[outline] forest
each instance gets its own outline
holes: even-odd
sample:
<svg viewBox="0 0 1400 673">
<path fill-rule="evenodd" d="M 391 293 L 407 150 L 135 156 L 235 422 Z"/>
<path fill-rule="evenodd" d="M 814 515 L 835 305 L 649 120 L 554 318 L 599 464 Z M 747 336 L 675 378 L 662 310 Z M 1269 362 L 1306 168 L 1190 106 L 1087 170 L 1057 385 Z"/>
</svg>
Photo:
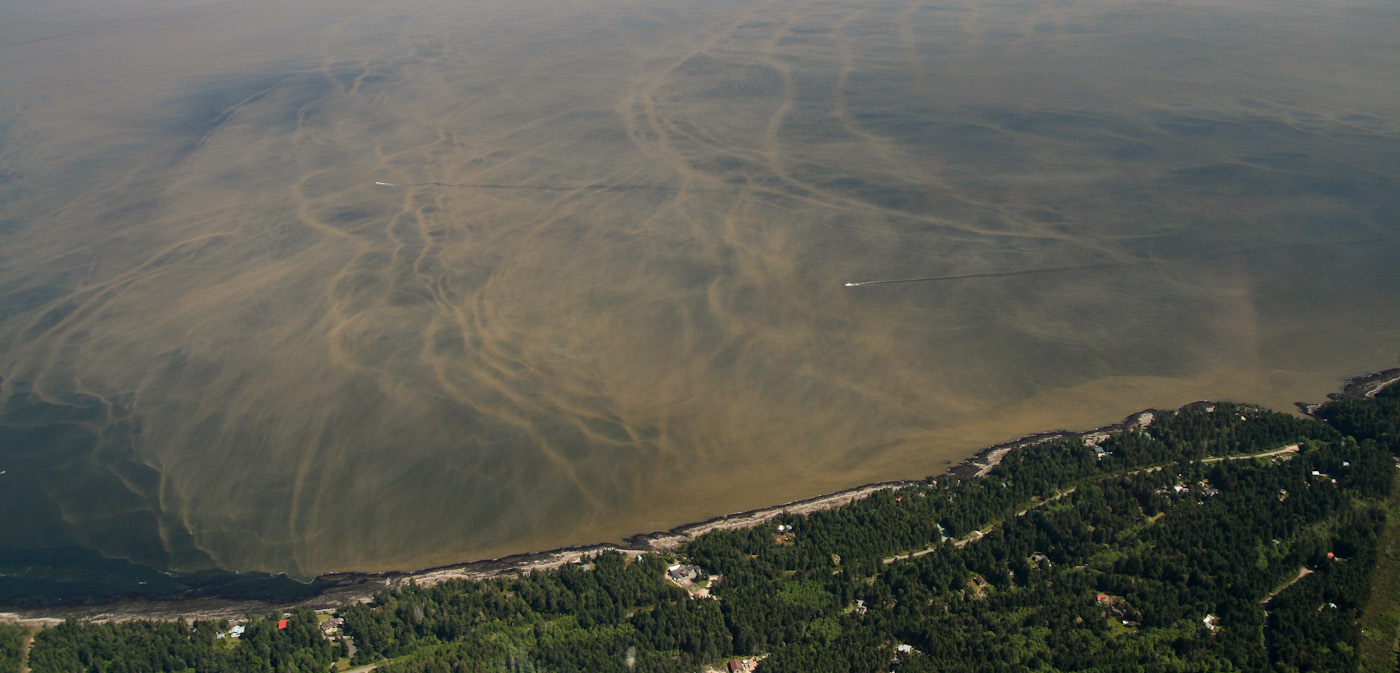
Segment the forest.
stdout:
<svg viewBox="0 0 1400 673">
<path fill-rule="evenodd" d="M 67 622 L 34 635 L 28 663 L 33 673 L 173 671 L 328 671 L 375 663 L 383 673 L 700 671 L 737 658 L 754 658 L 760 673 L 853 673 L 945 671 L 1325 671 L 1396 670 L 1395 650 L 1381 650 L 1382 661 L 1364 661 L 1359 648 L 1363 612 L 1393 605 L 1397 596 L 1372 597 L 1381 538 L 1400 501 L 1400 391 L 1395 386 L 1372 398 L 1346 398 L 1327 403 L 1308 419 L 1245 405 L 1197 403 L 1114 432 L 1096 444 L 1082 437 L 1057 437 L 1015 449 L 983 477 L 940 476 L 807 516 L 785 515 L 758 527 L 706 533 L 668 555 L 604 553 L 558 570 L 498 579 L 407 586 L 337 610 L 340 627 L 328 634 L 320 623 L 333 616 L 304 609 L 249 617 L 239 638 L 231 638 L 229 622 Z M 667 578 L 667 567 L 684 563 L 700 567 L 710 596 L 698 597 Z M 0 628 L 0 663 L 16 671 L 19 636 Z"/>
</svg>

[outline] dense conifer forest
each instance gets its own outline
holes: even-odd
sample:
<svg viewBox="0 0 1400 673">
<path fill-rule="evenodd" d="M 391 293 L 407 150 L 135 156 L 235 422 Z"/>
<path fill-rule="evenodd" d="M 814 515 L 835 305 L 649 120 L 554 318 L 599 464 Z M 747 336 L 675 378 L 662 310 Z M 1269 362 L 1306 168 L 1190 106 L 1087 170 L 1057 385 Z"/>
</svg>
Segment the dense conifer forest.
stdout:
<svg viewBox="0 0 1400 673">
<path fill-rule="evenodd" d="M 0 624 L 0 670 L 8 673 L 20 670 L 22 645 L 26 635 L 26 629 L 12 624 Z"/>
<path fill-rule="evenodd" d="M 1114 433 L 1094 445 L 1079 437 L 1055 438 L 1012 451 L 985 477 L 941 477 L 806 516 L 784 516 L 759 527 L 708 533 L 668 556 L 604 553 L 583 564 L 508 579 L 409 586 L 339 610 L 340 631 L 327 637 L 310 609 L 250 618 L 236 640 L 227 622 L 66 623 L 37 633 L 28 662 L 34 673 L 82 671 L 320 671 L 378 662 L 385 673 L 698 671 L 737 658 L 761 657 L 760 673 L 979 671 L 1357 671 L 1363 609 L 1393 609 L 1396 596 L 1370 598 L 1387 512 L 1396 510 L 1400 448 L 1400 392 L 1394 387 L 1376 397 L 1336 400 L 1317 410 L 1319 422 L 1248 406 L 1198 403 Z M 711 597 L 698 598 L 666 578 L 673 562 L 700 567 Z M 0 654 L 6 670 L 15 670 L 18 636 L 0 629 Z M 1368 670 L 1395 670 L 1393 647 L 1367 663 Z"/>
</svg>

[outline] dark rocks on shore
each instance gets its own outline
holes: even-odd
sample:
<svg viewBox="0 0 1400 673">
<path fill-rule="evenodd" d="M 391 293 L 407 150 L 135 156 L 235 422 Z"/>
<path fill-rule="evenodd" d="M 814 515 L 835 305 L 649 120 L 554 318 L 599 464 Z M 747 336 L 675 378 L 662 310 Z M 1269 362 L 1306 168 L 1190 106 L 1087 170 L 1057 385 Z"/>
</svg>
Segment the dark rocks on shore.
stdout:
<svg viewBox="0 0 1400 673">
<path fill-rule="evenodd" d="M 1348 379 L 1344 384 L 1340 392 L 1328 394 L 1328 398 L 1334 400 L 1361 397 L 1370 397 L 1400 379 L 1400 368 L 1393 368 L 1384 371 Z M 1301 407 L 1303 403 L 1298 403 Z"/>
</svg>

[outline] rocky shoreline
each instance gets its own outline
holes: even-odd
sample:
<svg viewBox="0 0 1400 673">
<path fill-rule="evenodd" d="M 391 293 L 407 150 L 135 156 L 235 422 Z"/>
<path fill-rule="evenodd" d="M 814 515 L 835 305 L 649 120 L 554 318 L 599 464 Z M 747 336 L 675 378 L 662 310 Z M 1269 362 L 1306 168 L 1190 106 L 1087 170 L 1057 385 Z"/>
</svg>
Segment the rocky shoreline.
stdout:
<svg viewBox="0 0 1400 673">
<path fill-rule="evenodd" d="M 783 514 L 802 514 L 837 507 L 879 491 L 916 485 L 924 480 L 901 480 L 872 483 L 782 504 L 719 516 L 701 522 L 684 524 L 671 529 L 629 536 L 621 544 L 605 543 L 566 547 L 411 571 L 329 573 L 314 579 L 331 585 L 318 596 L 298 602 L 235 600 L 206 597 L 162 600 L 148 599 L 125 599 L 103 605 L 17 607 L 0 614 L 27 621 L 51 622 L 70 617 L 94 621 L 122 621 L 138 619 L 240 619 L 250 614 L 281 610 L 296 604 L 322 610 L 373 599 L 374 593 L 412 583 L 427 585 L 453 579 L 485 579 L 522 574 L 558 567 L 601 552 L 612 551 L 628 554 L 665 553 L 704 533 L 717 530 L 759 526 Z M 1130 415 L 1121 422 L 1082 432 L 1060 430 L 1037 433 L 982 449 L 939 475 L 925 479 L 970 479 L 987 473 L 1009 452 L 1023 446 L 1061 438 L 1086 438 L 1139 426 L 1159 411 L 1145 410 Z"/>
<path fill-rule="evenodd" d="M 927 477 L 923 480 L 901 480 L 871 483 L 782 504 L 718 516 L 701 522 L 684 524 L 667 530 L 634 535 L 624 539 L 622 544 L 603 543 L 554 549 L 407 572 L 361 573 L 338 573 L 323 575 L 316 579 L 337 583 L 337 587 L 373 585 L 375 591 L 412 582 L 428 584 L 449 579 L 482 579 L 530 572 L 574 562 L 584 556 L 606 551 L 637 554 L 667 552 L 709 531 L 759 526 L 783 514 L 804 514 L 840 506 L 882 490 L 903 488 L 921 483 L 928 479 L 966 479 L 984 475 L 1008 453 L 1020 447 L 1062 438 L 1083 438 L 1146 426 L 1159 410 L 1147 409 L 1130 415 L 1122 421 L 1083 432 L 1060 430 L 1036 433 L 982 449 L 939 475 Z"/>
<path fill-rule="evenodd" d="M 452 579 L 484 579 L 522 574 L 558 567 L 601 552 L 612 551 L 628 554 L 665 553 L 709 531 L 757 526 L 785 514 L 804 514 L 843 505 L 878 491 L 908 487 L 925 480 L 902 480 L 867 484 L 788 503 L 715 517 L 702 522 L 685 524 L 667 530 L 629 536 L 621 544 L 607 543 L 566 547 L 412 571 L 330 573 L 315 579 L 331 585 L 317 597 L 292 603 L 198 598 L 163 600 L 129 599 L 103 605 L 10 608 L 12 612 L 0 613 L 0 617 L 43 622 L 70 617 L 99 621 L 120 621 L 138 619 L 239 619 L 247 615 L 284 609 L 299 604 L 315 609 L 332 609 L 341 605 L 370 601 L 375 593 L 407 584 L 431 584 Z M 982 449 L 941 474 L 926 479 L 968 479 L 984 476 L 1014 449 L 1057 439 L 1079 439 L 1092 446 L 1117 431 L 1146 428 L 1162 410 L 1147 409 L 1131 414 L 1119 422 L 1084 431 L 1056 430 L 1036 433 Z M 1387 386 L 1400 382 L 1400 367 L 1347 380 L 1339 393 L 1329 394 L 1329 398 L 1372 397 Z M 1318 405 L 1297 404 L 1309 416 Z M 1200 401 L 1182 407 L 1212 404 Z"/>
<path fill-rule="evenodd" d="M 1379 372 L 1350 378 L 1343 383 L 1340 392 L 1330 393 L 1327 396 L 1329 400 L 1340 400 L 1350 398 L 1373 398 L 1382 390 L 1400 381 L 1400 368 L 1392 368 Z M 1306 415 L 1313 416 L 1320 404 L 1314 403 L 1294 402 L 1299 410 Z"/>
<path fill-rule="evenodd" d="M 1400 368 L 1394 368 L 1376 373 L 1349 379 L 1344 384 L 1340 393 L 1328 394 L 1330 399 L 1340 399 L 1348 397 L 1373 397 L 1382 390 L 1400 380 Z"/>
</svg>

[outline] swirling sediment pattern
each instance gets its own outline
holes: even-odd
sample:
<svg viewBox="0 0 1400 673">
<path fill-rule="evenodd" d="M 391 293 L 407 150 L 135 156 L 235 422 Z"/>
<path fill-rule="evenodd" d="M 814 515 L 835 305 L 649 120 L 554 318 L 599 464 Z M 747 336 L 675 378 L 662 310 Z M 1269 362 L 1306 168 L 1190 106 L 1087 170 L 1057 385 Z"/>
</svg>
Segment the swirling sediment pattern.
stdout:
<svg viewBox="0 0 1400 673">
<path fill-rule="evenodd" d="M 1400 331 L 1400 90 L 1399 9 L 1375 0 L 1319 8 L 1300 1 L 1124 5 L 1103 0 L 869 1 L 767 0 L 270 4 L 155 2 L 61 10 L 27 0 L 0 11 L 0 295 L 0 548 L 78 545 L 160 568 L 262 570 L 304 577 L 335 570 L 402 569 L 608 539 L 873 481 L 933 474 L 982 446 L 1051 427 L 1092 427 L 1144 407 L 1226 396 L 1278 405 L 1321 396 L 1345 376 L 1393 365 Z"/>
</svg>

